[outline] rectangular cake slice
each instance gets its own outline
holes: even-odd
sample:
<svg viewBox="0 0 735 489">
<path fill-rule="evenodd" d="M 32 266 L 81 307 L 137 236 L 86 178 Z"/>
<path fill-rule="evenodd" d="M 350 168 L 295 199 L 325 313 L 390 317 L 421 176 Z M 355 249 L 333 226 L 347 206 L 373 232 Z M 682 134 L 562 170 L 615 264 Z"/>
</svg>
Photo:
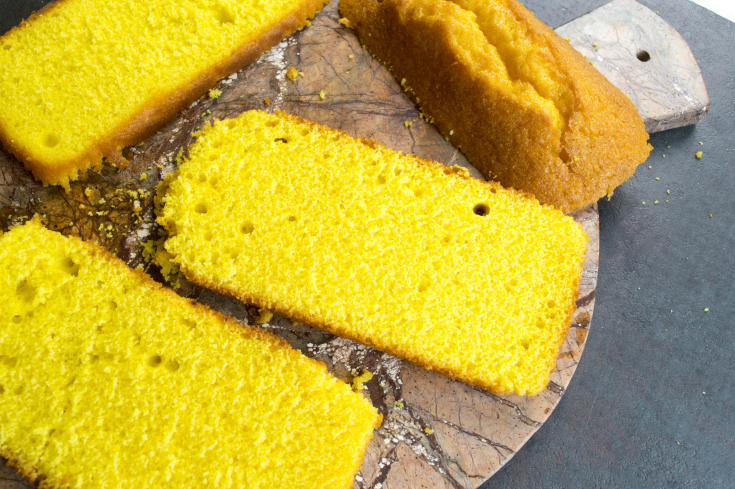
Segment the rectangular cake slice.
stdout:
<svg viewBox="0 0 735 489">
<path fill-rule="evenodd" d="M 544 390 L 574 312 L 587 238 L 580 226 L 555 208 L 541 205 L 530 196 L 470 177 L 465 170 L 398 153 L 369 140 L 354 139 L 344 133 L 279 112 L 274 115 L 253 111 L 204 129 L 189 150 L 189 158 L 161 191 L 164 205 L 159 221 L 170 233 L 164 246 L 192 282 L 368 345 L 464 381 L 501 393 L 535 394 Z"/>
<path fill-rule="evenodd" d="M 80 172 L 100 168 L 103 156 L 114 165 L 126 164 L 119 152 L 123 146 L 136 144 L 212 87 L 218 79 L 252 62 L 262 53 L 305 24 L 327 0 L 137 0 L 117 1 L 95 0 L 61 0 L 52 4 L 0 38 L 0 142 L 45 184 L 68 185 Z"/>
<path fill-rule="evenodd" d="M 47 230 L 34 220 L 0 237 L 0 421 L 0 452 L 28 478 L 43 480 L 42 487 L 102 488 L 139 488 L 176 487 L 345 489 L 351 487 L 365 448 L 381 418 L 367 400 L 327 372 L 323 364 L 303 356 L 279 338 L 226 317 L 158 285 L 145 274 L 133 270 L 97 246 Z"/>
</svg>

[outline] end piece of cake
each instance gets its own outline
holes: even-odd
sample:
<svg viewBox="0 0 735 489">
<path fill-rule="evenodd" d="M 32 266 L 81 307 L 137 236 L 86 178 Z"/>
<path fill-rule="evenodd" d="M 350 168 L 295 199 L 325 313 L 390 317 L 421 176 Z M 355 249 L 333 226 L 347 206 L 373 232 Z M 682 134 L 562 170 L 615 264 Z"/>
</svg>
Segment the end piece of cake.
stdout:
<svg viewBox="0 0 735 489">
<path fill-rule="evenodd" d="M 569 44 L 515 0 L 341 0 L 339 9 L 370 53 L 390 69 L 407 93 L 444 135 L 466 155 L 471 163 L 487 177 L 505 186 L 532 193 L 542 203 L 553 205 L 565 212 L 582 207 L 606 195 L 632 175 L 637 165 L 645 161 L 651 150 L 643 121 L 630 100 L 592 66 Z"/>
<path fill-rule="evenodd" d="M 0 390 L 0 453 L 31 480 L 42 479 L 41 487 L 116 487 L 139 488 L 176 487 L 320 488 L 349 489 L 360 466 L 364 450 L 381 418 L 371 404 L 347 384 L 330 375 L 322 363 L 305 357 L 278 338 L 257 328 L 244 326 L 201 305 L 176 295 L 95 245 L 48 230 L 33 220 L 0 236 Z"/>
<path fill-rule="evenodd" d="M 90 168 L 100 170 L 103 156 L 111 164 L 121 166 L 127 164 L 120 153 L 121 147 L 136 144 L 205 93 L 221 78 L 252 62 L 262 53 L 305 24 L 327 0 L 273 0 L 265 2 L 250 0 L 189 0 L 182 2 L 167 0 L 133 0 L 122 2 L 99 0 L 63 0 L 52 4 L 0 38 L 0 142 L 12 153 L 44 184 L 57 184 L 68 188 L 69 182 Z"/>
<path fill-rule="evenodd" d="M 500 393 L 536 394 L 544 389 L 574 312 L 587 238 L 580 226 L 555 208 L 540 205 L 533 197 L 470 177 L 467 171 L 392 151 L 375 142 L 351 138 L 348 134 L 279 112 L 273 115 L 252 111 L 204 129 L 189 150 L 189 156 L 161 190 L 162 209 L 159 220 L 169 233 L 165 246 L 188 279 L 200 285 L 365 344 L 461 380 Z"/>
</svg>

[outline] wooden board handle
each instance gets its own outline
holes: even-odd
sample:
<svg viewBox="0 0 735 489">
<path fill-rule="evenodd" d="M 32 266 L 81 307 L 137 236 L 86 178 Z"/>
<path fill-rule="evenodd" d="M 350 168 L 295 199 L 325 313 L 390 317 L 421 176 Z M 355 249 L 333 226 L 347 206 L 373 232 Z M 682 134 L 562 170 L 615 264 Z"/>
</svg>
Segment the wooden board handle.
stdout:
<svg viewBox="0 0 735 489">
<path fill-rule="evenodd" d="M 651 10 L 633 0 L 615 0 L 556 29 L 559 35 L 570 40 L 572 45 L 592 62 L 597 69 L 632 100 L 644 120 L 646 129 L 650 133 L 694 124 L 700 121 L 709 109 L 709 99 L 701 71 L 690 49 L 678 32 Z"/>
</svg>

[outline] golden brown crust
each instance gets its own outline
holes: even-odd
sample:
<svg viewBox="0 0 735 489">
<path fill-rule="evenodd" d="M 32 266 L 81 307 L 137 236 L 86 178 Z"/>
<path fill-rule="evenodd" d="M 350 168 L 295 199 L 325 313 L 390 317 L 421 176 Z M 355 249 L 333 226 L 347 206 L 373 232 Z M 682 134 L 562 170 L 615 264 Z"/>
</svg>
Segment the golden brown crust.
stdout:
<svg viewBox="0 0 735 489">
<path fill-rule="evenodd" d="M 511 393 L 498 384 L 486 383 L 473 377 L 458 375 L 454 372 L 436 365 L 432 361 L 394 344 L 383 343 L 373 338 L 356 334 L 354 329 L 342 324 L 330 324 L 307 312 L 262 299 L 245 291 L 232 291 L 219 284 L 195 273 L 174 256 L 173 260 L 178 264 L 183 274 L 193 283 L 221 294 L 293 319 L 316 328 L 375 348 L 411 362 L 424 368 L 435 371 L 449 377 L 487 390 L 499 394 Z M 421 158 L 415 155 L 405 155 L 417 164 L 432 171 L 453 172 L 455 177 L 462 178 L 469 184 L 494 191 L 499 190 L 511 193 L 519 197 L 538 203 L 533 195 L 512 189 L 503 189 L 498 183 L 490 181 L 486 182 L 472 177 L 465 171 L 457 167 L 451 168 L 434 161 Z M 375 141 L 364 138 L 353 138 L 345 131 L 320 125 L 314 122 L 277 110 L 274 114 L 292 123 L 308 125 L 313 130 L 356 140 L 371 148 L 389 152 L 395 151 Z M 574 284 L 570 290 L 565 325 L 555 345 L 557 352 L 567 334 L 575 308 L 583 264 L 580 260 Z M 532 395 L 540 393 L 548 383 L 550 372 L 556 367 L 556 356 L 552 356 L 546 380 L 539 390 L 527 394 Z M 157 199 L 163 199 L 169 187 L 161 185 L 158 190 Z M 157 221 L 172 233 L 171 224 L 162 218 Z M 553 208 L 547 204 L 542 207 Z"/>
<path fill-rule="evenodd" d="M 631 101 L 595 69 L 574 49 L 515 0 L 505 1 L 513 15 L 536 45 L 544 46 L 544 57 L 558 68 L 568 82 L 573 105 L 566 128 L 561 132 L 541 109 L 519 101 L 496 87 L 490 77 L 472 61 L 472 56 L 480 57 L 488 42 L 475 23 L 475 17 L 454 3 L 443 0 L 342 0 L 339 10 L 350 22 L 363 44 L 392 71 L 397 80 L 405 80 L 406 92 L 434 121 L 439 130 L 466 154 L 468 158 L 486 177 L 497 180 L 505 186 L 532 192 L 540 202 L 553 205 L 565 212 L 593 202 L 605 195 L 632 175 L 637 165 L 645 161 L 650 151 L 643 123 Z M 442 15 L 425 15 L 431 10 L 440 11 Z M 461 46 L 459 39 L 473 41 Z"/>
<path fill-rule="evenodd" d="M 308 18 L 312 18 L 329 0 L 304 0 L 301 6 L 286 17 L 254 42 L 241 45 L 230 58 L 221 59 L 190 81 L 183 83 L 177 90 L 149 99 L 136 115 L 118 125 L 112 132 L 98 141 L 96 145 L 77 158 L 69 160 L 63 164 L 36 159 L 27 149 L 15 143 L 4 129 L 0 119 L 0 143 L 32 172 L 35 178 L 45 184 L 60 185 L 68 190 L 70 180 L 76 180 L 80 172 L 84 173 L 90 168 L 97 170 L 101 169 L 103 156 L 115 167 L 124 167 L 127 163 L 119 151 L 124 147 L 136 144 L 156 131 L 177 114 L 203 95 L 223 77 L 231 74 L 253 62 L 263 53 L 300 28 L 304 27 Z M 0 41 L 16 29 L 20 29 L 72 0 L 60 0 L 33 14 L 28 19 L 1 37 Z"/>
</svg>

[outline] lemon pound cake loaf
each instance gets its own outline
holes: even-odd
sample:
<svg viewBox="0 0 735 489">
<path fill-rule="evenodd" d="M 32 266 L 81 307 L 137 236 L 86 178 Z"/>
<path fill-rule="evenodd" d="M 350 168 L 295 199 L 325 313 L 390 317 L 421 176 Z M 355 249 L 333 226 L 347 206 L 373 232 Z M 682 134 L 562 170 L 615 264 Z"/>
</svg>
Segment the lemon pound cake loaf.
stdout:
<svg viewBox="0 0 735 489">
<path fill-rule="evenodd" d="M 351 487 L 365 448 L 381 418 L 367 400 L 330 375 L 322 363 L 304 357 L 280 339 L 253 327 L 243 326 L 195 302 L 181 298 L 96 246 L 48 230 L 33 220 L 0 236 L 0 318 L 4 326 L 0 335 L 0 452 L 28 478 L 43 480 L 41 487 L 68 488 L 146 488 L 173 487 L 345 489 Z"/>
<path fill-rule="evenodd" d="M 255 60 L 257 56 L 306 23 L 327 0 L 129 0 L 125 1 L 87 0 L 59 0 L 0 38 L 0 140 L 42 183 L 68 186 L 69 180 L 90 168 L 99 169 L 103 158 L 117 166 L 126 164 L 119 152 L 122 147 L 137 143 L 205 92 L 220 78 Z"/>
<path fill-rule="evenodd" d="M 468 172 L 392 151 L 372 141 L 354 139 L 343 133 L 280 112 L 273 115 L 252 111 L 202 130 L 199 140 L 189 148 L 189 158 L 162 190 L 164 203 L 159 221 L 170 233 L 165 245 L 186 276 L 196 283 L 365 344 L 492 391 L 536 394 L 545 388 L 574 310 L 587 236 L 576 222 L 550 206 L 542 206 L 532 197 L 469 177 Z"/>
<path fill-rule="evenodd" d="M 631 101 L 564 40 L 515 0 L 341 0 L 339 9 L 371 54 L 389 68 L 408 94 L 446 137 L 463 151 L 471 162 L 488 178 L 504 185 L 534 194 L 540 202 L 553 205 L 566 212 L 595 201 L 613 190 L 633 174 L 637 165 L 645 161 L 650 151 L 643 122 Z"/>
</svg>

